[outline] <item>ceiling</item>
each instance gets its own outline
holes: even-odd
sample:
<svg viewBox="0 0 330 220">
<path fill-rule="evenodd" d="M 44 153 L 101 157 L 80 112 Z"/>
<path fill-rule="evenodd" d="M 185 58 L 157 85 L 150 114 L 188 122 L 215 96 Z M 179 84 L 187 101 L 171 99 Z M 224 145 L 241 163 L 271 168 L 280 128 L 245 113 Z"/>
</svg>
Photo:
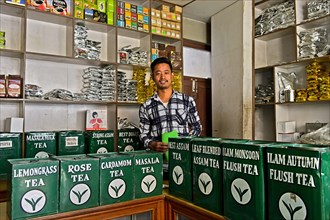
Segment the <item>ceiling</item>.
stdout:
<svg viewBox="0 0 330 220">
<path fill-rule="evenodd" d="M 189 18 L 207 23 L 210 22 L 211 17 L 232 4 L 237 1 L 240 1 L 238 0 L 166 0 L 166 1 L 183 7 L 183 11 L 184 17 Z"/>
</svg>

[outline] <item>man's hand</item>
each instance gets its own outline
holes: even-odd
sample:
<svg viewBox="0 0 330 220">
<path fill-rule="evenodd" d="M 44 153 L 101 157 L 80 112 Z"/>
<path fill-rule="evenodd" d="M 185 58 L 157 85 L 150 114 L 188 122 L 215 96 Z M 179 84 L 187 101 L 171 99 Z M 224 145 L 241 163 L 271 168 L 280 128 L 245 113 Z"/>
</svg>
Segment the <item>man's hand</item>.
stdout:
<svg viewBox="0 0 330 220">
<path fill-rule="evenodd" d="M 166 143 L 154 141 L 151 141 L 149 144 L 150 149 L 155 151 L 162 152 L 166 152 L 168 149 L 168 144 Z"/>
</svg>

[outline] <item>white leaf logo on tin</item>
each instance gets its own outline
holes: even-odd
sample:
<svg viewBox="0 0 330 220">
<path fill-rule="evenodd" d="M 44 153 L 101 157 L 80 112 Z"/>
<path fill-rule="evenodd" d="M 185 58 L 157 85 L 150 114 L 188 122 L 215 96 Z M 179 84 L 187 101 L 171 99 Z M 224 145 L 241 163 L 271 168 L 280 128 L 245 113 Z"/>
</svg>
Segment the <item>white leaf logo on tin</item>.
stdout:
<svg viewBox="0 0 330 220">
<path fill-rule="evenodd" d="M 284 193 L 279 200 L 279 208 L 282 215 L 286 220 L 297 219 L 306 219 L 307 213 L 307 209 L 303 201 L 297 194 L 289 192 L 285 193 Z"/>
<path fill-rule="evenodd" d="M 174 181 L 177 185 L 181 185 L 183 182 L 184 178 L 183 171 L 181 167 L 177 165 L 178 166 L 175 166 L 172 173 L 172 177 Z"/>
<path fill-rule="evenodd" d="M 231 185 L 231 193 L 234 199 L 240 204 L 244 205 L 251 201 L 251 189 L 249 185 L 244 179 L 238 178 L 234 180 Z"/>
<path fill-rule="evenodd" d="M 124 152 L 129 152 L 134 151 L 134 150 L 133 146 L 129 145 L 128 145 L 124 148 Z"/>
<path fill-rule="evenodd" d="M 42 151 L 38 152 L 35 156 L 35 158 L 49 158 L 49 156 L 47 152 Z"/>
<path fill-rule="evenodd" d="M 101 154 L 106 153 L 108 152 L 106 148 L 105 147 L 101 147 L 97 150 L 97 154 Z"/>
<path fill-rule="evenodd" d="M 141 182 L 141 189 L 146 193 L 150 193 L 154 191 L 156 187 L 157 183 L 157 182 L 156 178 L 152 175 L 148 175 L 144 177 Z"/>
<path fill-rule="evenodd" d="M 70 191 L 70 200 L 73 204 L 77 205 L 81 205 L 85 203 L 89 200 L 91 193 L 89 186 L 83 183 L 82 184 L 78 184 L 73 187 Z"/>
<path fill-rule="evenodd" d="M 43 209 L 46 203 L 46 197 L 44 193 L 42 191 L 38 190 L 31 190 L 24 194 L 21 200 L 21 206 L 23 210 L 27 213 L 36 213 Z"/>
<path fill-rule="evenodd" d="M 211 177 L 206 173 L 201 173 L 199 176 L 198 181 L 198 185 L 200 190 L 204 195 L 208 195 L 212 192 L 213 188 L 213 183 Z"/>
<path fill-rule="evenodd" d="M 117 179 L 112 180 L 108 187 L 108 192 L 111 197 L 115 199 L 118 198 L 119 198 L 125 193 L 126 189 L 126 185 L 125 181 L 119 178 Z"/>
</svg>

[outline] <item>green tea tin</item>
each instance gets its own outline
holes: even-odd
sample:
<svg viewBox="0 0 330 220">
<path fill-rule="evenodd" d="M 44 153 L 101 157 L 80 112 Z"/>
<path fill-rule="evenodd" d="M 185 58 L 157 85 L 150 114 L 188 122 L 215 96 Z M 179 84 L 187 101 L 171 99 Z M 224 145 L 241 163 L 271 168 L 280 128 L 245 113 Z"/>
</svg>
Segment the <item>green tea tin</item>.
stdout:
<svg viewBox="0 0 330 220">
<path fill-rule="evenodd" d="M 152 196 L 161 195 L 162 193 L 163 177 L 163 154 L 158 152 L 148 151 L 150 152 L 140 151 L 139 152 L 133 153 L 134 157 L 134 194 L 135 192 L 134 198 L 138 199 L 139 198 L 143 198 Z"/>
<path fill-rule="evenodd" d="M 223 185 L 222 181 L 223 175 L 222 161 L 221 144 L 220 139 L 214 138 L 196 138 L 191 141 L 192 157 L 193 181 L 193 203 L 198 206 L 202 207 L 218 214 L 223 214 Z"/>
<path fill-rule="evenodd" d="M 86 149 L 87 153 L 105 153 L 114 152 L 114 131 L 110 130 L 107 130 L 103 131 L 86 131 L 86 140 L 85 138 Z"/>
<path fill-rule="evenodd" d="M 57 154 L 58 156 L 67 155 L 84 154 L 85 152 L 85 138 L 84 131 L 60 131 L 57 133 L 58 145 Z"/>
<path fill-rule="evenodd" d="M 133 155 L 120 154 L 113 152 L 112 153 L 102 154 L 90 154 L 90 156 L 96 157 L 100 159 L 100 195 L 99 199 L 100 201 L 100 205 L 114 204 L 115 203 L 133 200 L 134 192 L 134 185 L 133 160 Z"/>
<path fill-rule="evenodd" d="M 10 165 L 7 160 L 10 159 L 22 158 L 22 135 L 19 133 L 0 133 L 0 162 L 1 166 L 0 173 L 0 179 L 6 180 L 11 172 L 11 168 Z"/>
<path fill-rule="evenodd" d="M 126 128 L 124 129 L 119 129 L 118 132 L 118 151 L 122 152 L 135 151 L 140 149 L 141 145 L 139 137 L 139 129 L 135 128 Z"/>
<path fill-rule="evenodd" d="M 305 145 L 284 144 L 274 146 L 266 149 L 267 153 L 267 164 L 268 210 L 268 220 L 287 219 L 306 219 L 329 220 L 330 216 L 330 151 L 329 146 Z"/>
<path fill-rule="evenodd" d="M 168 142 L 169 152 L 169 162 L 168 160 L 169 168 L 168 166 L 169 172 L 169 194 L 188 201 L 192 203 L 192 161 L 192 157 L 190 141 L 192 140 L 192 138 L 186 137 L 180 137 L 178 138 L 169 138 L 169 144 Z"/>
<path fill-rule="evenodd" d="M 99 202 L 99 159 L 85 155 L 81 154 L 82 155 L 71 155 L 54 157 L 60 161 L 60 196 L 59 211 L 64 212 L 83 209 L 98 206 Z"/>
<path fill-rule="evenodd" d="M 49 157 L 49 154 L 54 155 L 56 155 L 56 149 L 57 145 L 56 136 L 56 132 L 26 132 L 25 135 L 25 158 L 45 158 Z"/>
<path fill-rule="evenodd" d="M 8 213 L 11 219 L 23 219 L 53 214 L 58 212 L 58 202 L 59 162 L 56 160 L 45 158 L 40 159 L 32 158 L 30 159 L 12 159 L 8 160 L 11 166 L 11 180 L 9 183 L 9 194 L 11 199 L 7 207 Z"/>
</svg>

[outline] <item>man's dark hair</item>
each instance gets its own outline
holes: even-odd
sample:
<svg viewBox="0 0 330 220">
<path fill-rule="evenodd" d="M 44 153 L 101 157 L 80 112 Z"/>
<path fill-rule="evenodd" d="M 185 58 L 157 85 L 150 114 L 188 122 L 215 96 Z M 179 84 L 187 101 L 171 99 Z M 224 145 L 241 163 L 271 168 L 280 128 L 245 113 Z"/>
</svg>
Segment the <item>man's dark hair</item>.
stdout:
<svg viewBox="0 0 330 220">
<path fill-rule="evenodd" d="M 155 68 L 155 67 L 157 64 L 161 64 L 164 63 L 169 65 L 169 66 L 172 73 L 172 65 L 169 59 L 165 57 L 160 57 L 156 59 L 151 63 L 151 72 L 153 75 Z"/>
</svg>

